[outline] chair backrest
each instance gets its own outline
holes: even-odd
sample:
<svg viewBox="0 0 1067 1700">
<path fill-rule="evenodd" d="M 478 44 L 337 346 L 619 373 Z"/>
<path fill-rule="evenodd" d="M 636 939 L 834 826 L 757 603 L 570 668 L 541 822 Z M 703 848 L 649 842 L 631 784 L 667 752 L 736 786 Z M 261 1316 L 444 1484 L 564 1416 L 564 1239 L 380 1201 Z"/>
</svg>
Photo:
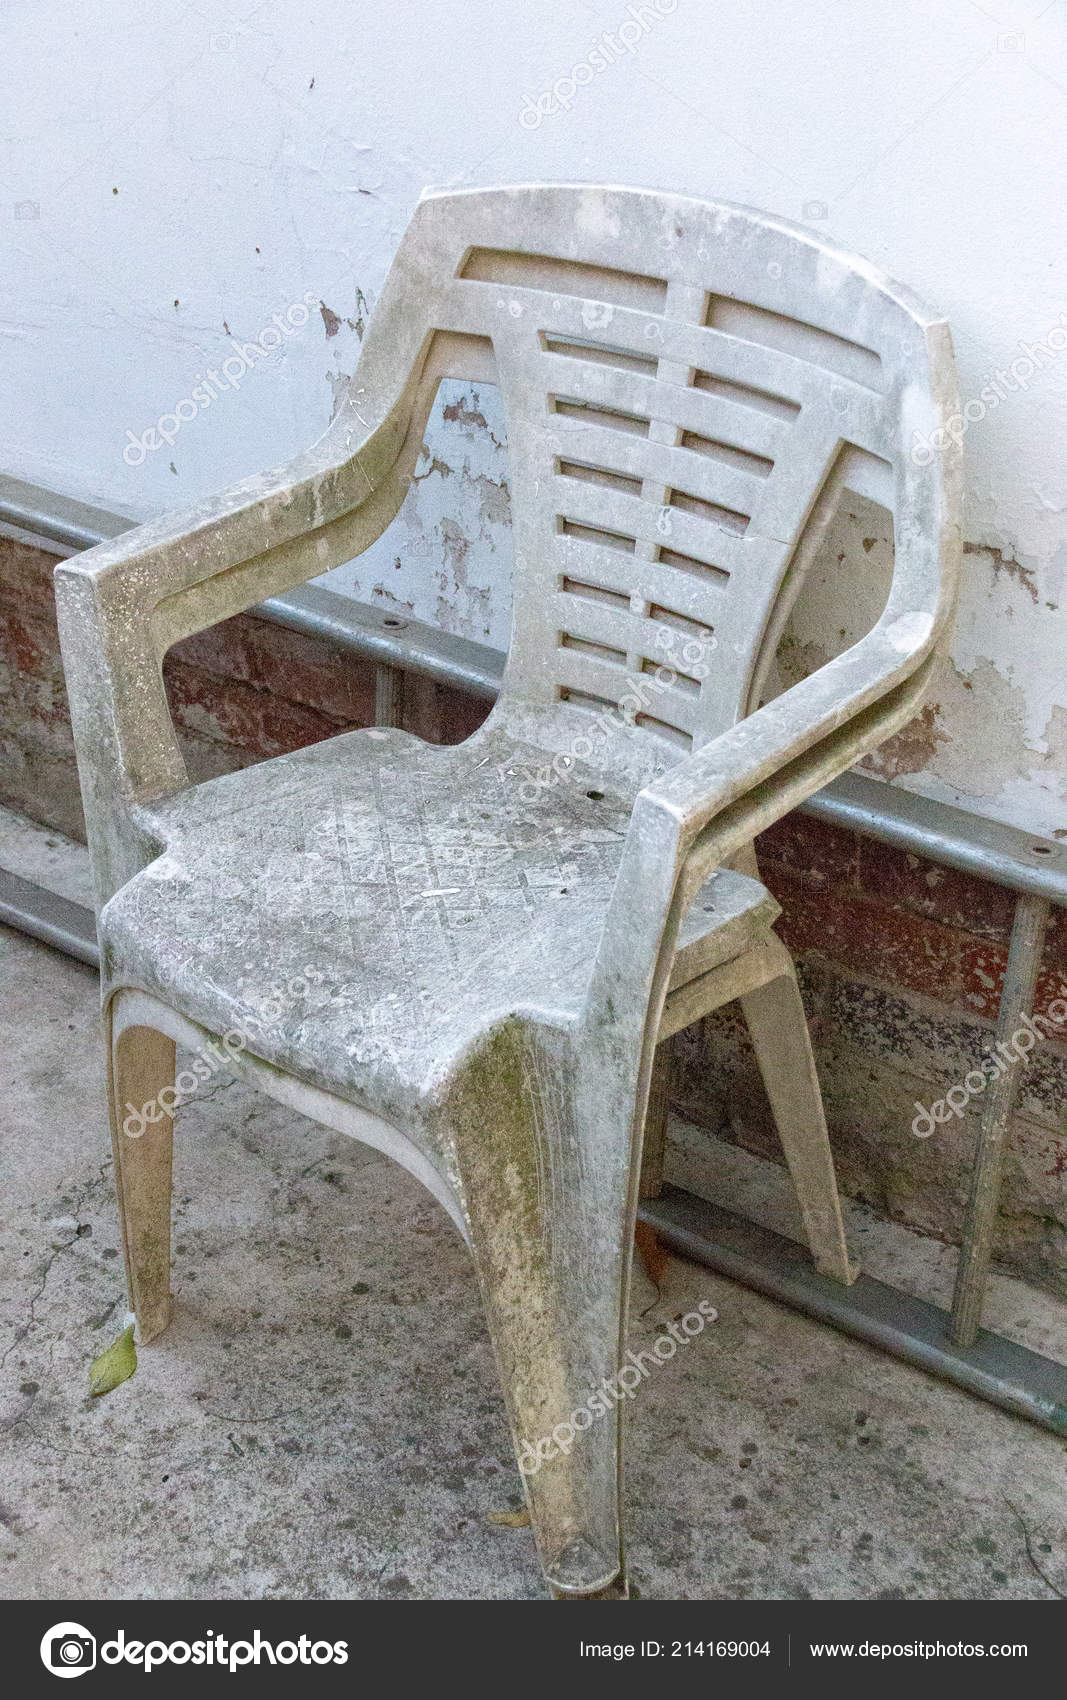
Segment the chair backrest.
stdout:
<svg viewBox="0 0 1067 1700">
<path fill-rule="evenodd" d="M 833 249 L 808 230 L 746 208 L 643 190 L 570 185 L 532 185 L 426 195 L 402 241 L 371 324 L 349 398 L 360 419 L 374 425 L 396 401 L 397 385 L 413 370 L 420 385 L 411 418 L 419 436 L 438 381 L 447 375 L 498 382 L 507 422 L 515 544 L 514 626 L 503 695 L 504 708 L 565 705 L 596 717 L 623 703 L 630 737 L 670 762 L 751 712 L 792 603 L 843 488 L 871 496 L 894 514 L 898 552 L 909 534 L 937 534 L 944 508 L 939 458 L 909 453 L 912 442 L 936 429 L 954 378 L 947 326 L 866 262 Z"/>
</svg>

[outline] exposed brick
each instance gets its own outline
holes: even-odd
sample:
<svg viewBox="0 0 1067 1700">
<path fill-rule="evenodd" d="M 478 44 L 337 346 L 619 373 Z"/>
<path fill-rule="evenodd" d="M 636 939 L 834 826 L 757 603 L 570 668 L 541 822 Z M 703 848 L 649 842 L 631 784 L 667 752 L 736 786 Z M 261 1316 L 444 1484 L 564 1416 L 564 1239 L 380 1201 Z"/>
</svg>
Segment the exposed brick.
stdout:
<svg viewBox="0 0 1067 1700">
<path fill-rule="evenodd" d="M 35 675 L 55 662 L 58 644 L 54 629 L 50 630 L 45 622 L 25 612 L 16 613 L 8 609 L 0 613 L 0 657 L 19 675 Z"/>
<path fill-rule="evenodd" d="M 961 935 L 960 966 L 960 998 L 964 1007 L 991 1020 L 995 1020 L 998 1011 L 1007 959 L 1007 948 L 991 940 L 976 940 L 966 935 Z"/>
<path fill-rule="evenodd" d="M 53 572 L 59 558 L 43 551 L 0 536 L 0 608 L 8 607 L 21 612 L 34 612 L 55 626 L 54 604 Z"/>
<path fill-rule="evenodd" d="M 978 935 L 1006 942 L 1010 932 L 1015 904 L 1014 894 L 1002 886 L 938 864 L 875 840 L 861 837 L 859 841 L 859 889 L 884 903 L 895 905 Z"/>
<path fill-rule="evenodd" d="M 0 712 L 4 726 L 14 737 L 21 737 L 31 725 L 38 736 L 44 735 L 69 741 L 69 710 L 61 664 L 56 650 L 48 651 L 36 648 L 36 640 L 27 643 L 26 632 L 19 633 L 17 641 L 13 640 L 9 629 L 0 620 L 0 681 L 2 685 L 2 708 Z M 18 665 L 18 657 L 27 658 L 32 654 L 35 660 L 34 668 Z"/>
<path fill-rule="evenodd" d="M 167 662 L 185 663 L 216 675 L 248 682 L 252 679 L 252 668 L 247 651 L 247 630 L 249 622 L 242 616 L 236 616 L 187 638 L 168 651 Z"/>
<path fill-rule="evenodd" d="M 757 838 L 756 849 L 761 868 L 765 862 L 791 870 L 817 889 L 824 889 L 828 886 L 853 887 L 856 882 L 858 858 L 856 834 L 795 811 L 784 817 Z"/>
<path fill-rule="evenodd" d="M 298 704 L 287 702 L 241 680 L 228 680 L 191 665 L 171 660 L 163 669 L 171 710 L 176 726 L 221 743 L 231 743 L 261 759 L 299 748 L 335 734 L 340 728 L 330 719 Z"/>
<path fill-rule="evenodd" d="M 817 952 L 852 972 L 951 1004 L 958 997 L 960 948 L 964 935 L 941 924 L 845 891 L 816 892 L 799 876 L 780 868 L 766 868 L 765 881 L 784 909 L 776 929 L 795 953 Z"/>
<path fill-rule="evenodd" d="M 261 738 L 256 747 L 258 752 L 269 756 L 309 746 L 333 736 L 346 728 L 329 717 L 300 703 L 291 702 L 261 690 L 258 695 L 262 703 L 261 720 Z"/>
<path fill-rule="evenodd" d="M 956 930 L 903 910 L 861 899 L 847 909 L 844 919 L 846 947 L 841 959 L 853 972 L 927 996 L 944 1003 L 953 1003 L 958 995 L 961 936 Z"/>
<path fill-rule="evenodd" d="M 247 676 L 261 688 L 290 701 L 312 707 L 346 726 L 369 726 L 374 724 L 376 668 L 374 662 L 347 655 L 317 639 L 263 620 L 247 618 L 242 629 L 243 646 L 250 670 Z"/>
<path fill-rule="evenodd" d="M 1057 965 L 1050 968 L 1043 968 L 1039 974 L 1035 991 L 1033 1011 L 1035 1015 L 1040 1015 L 1052 1020 L 1056 1019 L 1050 1014 L 1049 1005 L 1067 1000 L 1067 968 Z M 1056 1030 L 1058 1036 L 1067 1042 L 1067 1023 L 1060 1014 Z"/>
<path fill-rule="evenodd" d="M 164 664 L 163 675 L 170 711 L 176 727 L 217 742 L 233 742 L 248 749 L 254 747 L 260 738 L 259 707 L 254 690 L 238 681 L 223 680 L 201 668 L 168 656 Z"/>
<path fill-rule="evenodd" d="M 460 744 L 481 725 L 489 713 L 491 705 L 485 701 L 439 684 L 439 742 L 445 745 Z"/>
<path fill-rule="evenodd" d="M 255 753 L 243 750 L 235 744 L 225 743 L 199 735 L 183 728 L 179 730 L 179 743 L 190 781 L 195 785 L 254 764 L 260 759 Z"/>
<path fill-rule="evenodd" d="M 802 875 L 778 865 L 765 862 L 761 863 L 761 873 L 765 884 L 782 906 L 783 912 L 775 927 L 792 951 L 799 954 L 811 951 L 820 951 L 835 958 L 839 949 L 844 949 L 843 926 L 843 910 L 840 906 L 835 891 L 817 892 L 807 883 Z"/>
<path fill-rule="evenodd" d="M 1067 969 L 1067 908 L 1055 905 L 1051 912 L 1045 940 L 1044 959 L 1046 966 L 1062 965 Z"/>
</svg>

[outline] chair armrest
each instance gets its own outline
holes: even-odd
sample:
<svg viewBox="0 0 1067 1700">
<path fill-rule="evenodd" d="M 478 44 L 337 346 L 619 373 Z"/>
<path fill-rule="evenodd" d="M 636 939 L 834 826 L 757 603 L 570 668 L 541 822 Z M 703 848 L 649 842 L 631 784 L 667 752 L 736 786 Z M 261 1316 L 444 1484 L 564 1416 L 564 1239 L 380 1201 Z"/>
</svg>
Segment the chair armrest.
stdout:
<svg viewBox="0 0 1067 1700">
<path fill-rule="evenodd" d="M 937 611 L 899 611 L 892 598 L 879 623 L 860 642 L 669 770 L 637 795 L 587 1000 L 585 1019 L 590 1035 L 632 1029 L 635 1042 L 648 1011 L 657 1018 L 667 987 L 680 926 L 694 896 L 711 872 L 742 846 L 905 724 L 924 697 L 938 639 L 952 611 L 951 591 Z"/>
<path fill-rule="evenodd" d="M 888 600 L 878 622 L 858 643 L 691 755 L 643 791 L 636 800 L 631 830 L 655 811 L 671 822 L 676 835 L 676 872 L 681 873 L 682 911 L 710 870 L 905 724 L 923 697 L 937 646 L 948 631 L 956 606 L 962 551 L 960 522 L 961 464 L 959 455 L 944 457 L 932 474 L 905 456 L 898 469 L 894 516 L 894 569 Z M 941 368 L 942 379 L 953 379 L 950 348 Z"/>
<path fill-rule="evenodd" d="M 638 795 L 633 822 L 651 810 L 663 813 L 673 824 L 686 893 L 690 896 L 711 870 L 811 794 L 870 752 L 907 721 L 924 695 L 933 658 L 934 624 L 930 614 L 918 613 L 884 619 L 860 642 L 675 766 Z"/>
<path fill-rule="evenodd" d="M 406 412 L 398 406 L 371 432 L 350 407 L 343 410 L 318 445 L 278 469 L 250 478 L 195 508 L 151 522 L 61 563 L 55 570 L 57 614 L 98 902 L 102 903 L 156 853 L 153 841 L 137 821 L 137 806 L 184 788 L 189 783 L 169 712 L 162 676 L 162 658 L 172 644 L 357 555 L 385 529 L 403 496 L 404 481 L 391 478 L 403 445 Z"/>
</svg>

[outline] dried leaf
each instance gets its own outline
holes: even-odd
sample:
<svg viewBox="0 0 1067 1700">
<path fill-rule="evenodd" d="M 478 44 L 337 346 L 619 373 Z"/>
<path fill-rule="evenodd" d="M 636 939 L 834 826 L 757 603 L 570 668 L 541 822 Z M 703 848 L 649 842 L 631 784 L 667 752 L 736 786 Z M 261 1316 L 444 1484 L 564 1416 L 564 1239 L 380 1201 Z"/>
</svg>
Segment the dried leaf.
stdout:
<svg viewBox="0 0 1067 1700">
<path fill-rule="evenodd" d="M 137 1358 L 134 1342 L 134 1325 L 130 1324 L 111 1345 L 92 1362 L 89 1373 L 90 1394 L 95 1397 L 106 1395 L 132 1376 L 137 1369 Z"/>
<path fill-rule="evenodd" d="M 529 1527 L 530 1519 L 529 1512 L 524 1509 L 519 1511 L 507 1512 L 488 1512 L 487 1521 L 496 1526 L 511 1528 Z"/>
</svg>

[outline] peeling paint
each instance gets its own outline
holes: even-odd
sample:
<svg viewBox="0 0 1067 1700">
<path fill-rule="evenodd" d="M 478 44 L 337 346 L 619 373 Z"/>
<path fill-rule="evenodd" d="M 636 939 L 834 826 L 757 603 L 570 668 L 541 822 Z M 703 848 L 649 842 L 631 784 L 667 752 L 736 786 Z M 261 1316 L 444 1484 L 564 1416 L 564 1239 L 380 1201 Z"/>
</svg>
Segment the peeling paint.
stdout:
<svg viewBox="0 0 1067 1700">
<path fill-rule="evenodd" d="M 359 339 L 362 340 L 369 311 L 369 305 L 361 288 L 357 287 L 356 292 L 356 318 L 346 318 L 349 328 L 353 330 Z"/>
<path fill-rule="evenodd" d="M 1067 769 L 1067 708 L 1063 704 L 1063 642 L 1054 619 L 1061 573 L 1006 546 L 966 543 L 960 610 L 948 655 L 938 662 L 923 712 L 865 763 L 866 770 L 888 780 L 904 780 L 923 794 L 1048 835 L 1063 834 L 1064 774 Z M 786 688 L 859 640 L 878 618 L 890 581 L 893 553 L 892 531 L 882 511 L 858 497 L 837 517 L 794 609 L 776 659 L 778 688 Z"/>
<path fill-rule="evenodd" d="M 471 429 L 488 430 L 487 420 L 477 406 L 478 397 L 475 393 L 473 403 L 469 404 L 466 395 L 460 397 L 458 401 L 445 407 L 442 415 L 445 421 L 460 424 Z"/>
<path fill-rule="evenodd" d="M 327 578 L 334 588 L 347 588 L 463 636 L 504 649 L 509 637 L 512 545 L 506 440 L 501 402 L 495 387 L 466 385 L 450 380 L 442 384 L 431 414 L 409 494 L 387 535 L 361 558 Z"/>
<path fill-rule="evenodd" d="M 926 704 L 918 716 L 887 741 L 862 764 L 869 771 L 884 779 L 892 780 L 923 770 L 931 763 L 940 745 L 949 742 L 949 736 L 938 725 L 939 705 Z"/>
<path fill-rule="evenodd" d="M 1035 578 L 1035 568 L 1024 565 L 1010 556 L 1006 556 L 1001 549 L 965 542 L 963 546 L 963 555 L 981 554 L 990 560 L 995 576 L 1006 575 L 1022 585 L 1027 591 L 1035 605 L 1039 602 L 1039 593 Z"/>
</svg>

